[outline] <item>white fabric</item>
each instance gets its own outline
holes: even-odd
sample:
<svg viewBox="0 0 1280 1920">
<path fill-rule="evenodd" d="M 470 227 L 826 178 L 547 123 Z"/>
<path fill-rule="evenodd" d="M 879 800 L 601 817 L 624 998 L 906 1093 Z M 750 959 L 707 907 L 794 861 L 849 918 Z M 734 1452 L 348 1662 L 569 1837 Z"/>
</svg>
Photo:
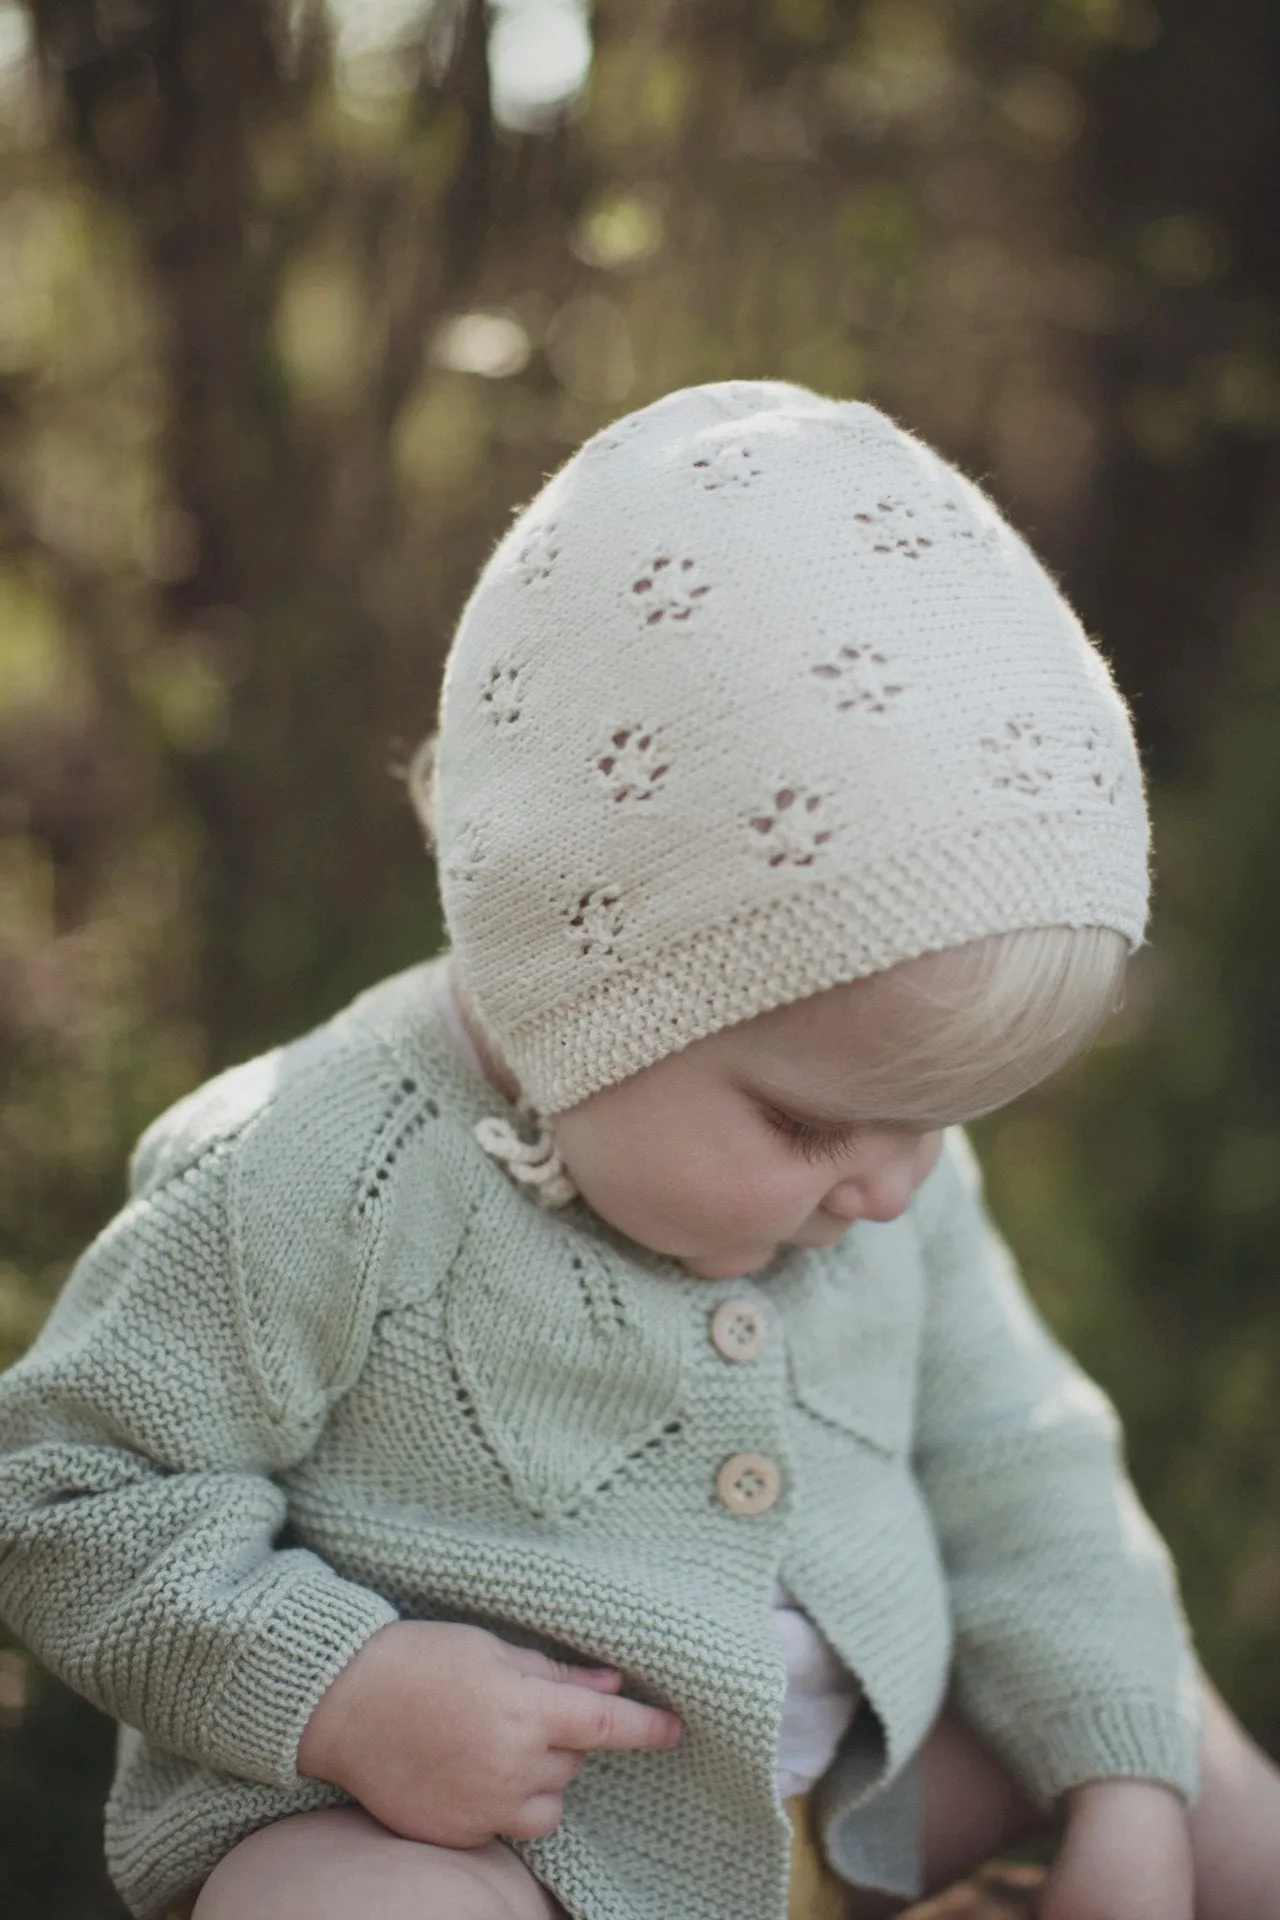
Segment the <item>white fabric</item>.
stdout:
<svg viewBox="0 0 1280 1920">
<path fill-rule="evenodd" d="M 1147 913 L 1147 833 L 1141 779 L 1126 712 L 1105 665 L 1049 576 L 979 488 L 870 405 L 832 402 L 781 382 L 730 382 L 675 392 L 589 440 L 519 516 L 485 568 L 465 611 L 447 664 L 435 769 L 438 858 L 449 937 L 473 1007 L 534 1108 L 551 1115 L 721 1027 L 914 956 L 1005 931 L 1058 924 L 1111 926 L 1137 944 Z"/>
<path fill-rule="evenodd" d="M 857 1706 L 860 1691 L 827 1642 L 782 1583 L 775 1588 L 772 1622 L 786 1663 L 787 1681 L 779 1741 L 777 1780 L 779 1794 L 784 1800 L 807 1791 L 828 1767 Z M 465 1025 L 449 978 L 449 958 L 445 954 L 432 964 L 428 976 L 433 1003 L 461 1059 L 481 1077 L 485 1077 L 484 1063 Z"/>
<path fill-rule="evenodd" d="M 778 1793 L 783 1800 L 807 1792 L 828 1768 L 859 1703 L 860 1690 L 831 1647 L 781 1582 L 775 1589 L 772 1623 L 786 1662 L 787 1682 L 780 1733 L 777 1766 Z"/>
</svg>

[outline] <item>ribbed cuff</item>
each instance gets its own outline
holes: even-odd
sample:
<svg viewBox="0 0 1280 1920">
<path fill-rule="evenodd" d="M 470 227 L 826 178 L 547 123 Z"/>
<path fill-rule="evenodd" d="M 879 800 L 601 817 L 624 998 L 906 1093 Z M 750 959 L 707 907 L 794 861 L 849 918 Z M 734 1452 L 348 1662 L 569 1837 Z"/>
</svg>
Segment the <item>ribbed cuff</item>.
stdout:
<svg viewBox="0 0 1280 1920">
<path fill-rule="evenodd" d="M 284 1788 L 295 1788 L 301 1779 L 296 1766 L 298 1743 L 313 1709 L 339 1672 L 376 1631 L 399 1618 L 395 1608 L 385 1598 L 314 1563 L 291 1571 L 287 1585 L 261 1617 L 247 1622 L 234 1656 L 228 1659 L 224 1681 L 207 1704 L 208 1723 L 198 1744 L 211 1762 L 241 1777 Z"/>
<path fill-rule="evenodd" d="M 1113 1778 L 1145 1779 L 1173 1787 L 1188 1804 L 1194 1800 L 1198 1784 L 1198 1726 L 1193 1716 L 1169 1705 L 1140 1700 L 1074 1703 L 1069 1710 L 1048 1709 L 1040 1713 L 1031 1708 L 1012 1726 L 989 1726 L 983 1730 L 1014 1766 L 1023 1784 L 1047 1810 L 1063 1793 L 1090 1780 Z"/>
</svg>

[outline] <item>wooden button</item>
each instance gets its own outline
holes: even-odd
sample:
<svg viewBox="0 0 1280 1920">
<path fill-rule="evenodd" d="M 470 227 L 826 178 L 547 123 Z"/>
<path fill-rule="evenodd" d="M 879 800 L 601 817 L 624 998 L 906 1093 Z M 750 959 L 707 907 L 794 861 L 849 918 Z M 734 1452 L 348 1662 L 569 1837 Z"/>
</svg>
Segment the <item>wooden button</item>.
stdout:
<svg viewBox="0 0 1280 1920">
<path fill-rule="evenodd" d="M 761 1310 L 750 1300 L 730 1299 L 721 1303 L 710 1316 L 709 1331 L 711 1340 L 719 1355 L 732 1362 L 739 1363 L 752 1360 L 760 1353 L 767 1339 L 767 1323 Z"/>
<path fill-rule="evenodd" d="M 723 1505 L 733 1514 L 752 1516 L 766 1512 L 777 1502 L 781 1489 L 781 1473 L 775 1461 L 758 1453 L 744 1452 L 729 1457 L 721 1466 L 716 1477 L 716 1492 Z"/>
</svg>

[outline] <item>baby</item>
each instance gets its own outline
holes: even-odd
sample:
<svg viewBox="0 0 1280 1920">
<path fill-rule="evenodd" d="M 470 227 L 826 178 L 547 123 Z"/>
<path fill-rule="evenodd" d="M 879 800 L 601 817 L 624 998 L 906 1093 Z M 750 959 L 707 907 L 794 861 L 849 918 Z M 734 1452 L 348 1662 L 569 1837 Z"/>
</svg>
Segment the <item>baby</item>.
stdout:
<svg viewBox="0 0 1280 1920">
<path fill-rule="evenodd" d="M 315 1034 L 214 1080 L 153 1125 L 134 1158 L 131 1202 L 83 1258 L 33 1351 L 0 1382 L 0 1606 L 48 1666 L 123 1723 L 106 1831 L 110 1871 L 138 1920 L 548 1920 L 801 1920 L 885 1913 L 1056 1816 L 1064 1834 L 1041 1907 L 1048 1920 L 1255 1920 L 1280 1913 L 1280 1778 L 1197 1678 L 1165 1553 L 1124 1477 L 1113 1413 L 1039 1325 L 984 1214 L 959 1123 L 1014 1099 L 1080 1050 L 1113 1006 L 1146 914 L 1147 839 L 1141 780 L 1125 711 L 1102 662 L 1043 569 L 977 488 L 878 412 L 768 381 L 677 392 L 589 441 L 511 527 L 473 593 L 449 660 L 430 796 L 451 951 L 373 989 Z"/>
</svg>

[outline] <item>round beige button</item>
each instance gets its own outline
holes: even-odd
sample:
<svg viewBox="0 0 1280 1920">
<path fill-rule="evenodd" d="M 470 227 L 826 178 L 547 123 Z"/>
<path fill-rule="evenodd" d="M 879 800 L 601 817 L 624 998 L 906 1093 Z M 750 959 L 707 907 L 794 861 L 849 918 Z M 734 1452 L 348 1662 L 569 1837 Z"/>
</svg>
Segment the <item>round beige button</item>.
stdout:
<svg viewBox="0 0 1280 1920">
<path fill-rule="evenodd" d="M 721 1303 L 710 1316 L 709 1327 L 710 1338 L 718 1353 L 727 1360 L 738 1363 L 752 1360 L 760 1353 L 766 1341 L 768 1329 L 764 1315 L 753 1302 L 742 1299 L 730 1299 Z"/>
<path fill-rule="evenodd" d="M 739 1515 L 750 1516 L 766 1512 L 777 1502 L 781 1489 L 781 1473 L 775 1461 L 759 1453 L 745 1452 L 730 1456 L 721 1466 L 716 1477 L 716 1492 L 723 1505 L 731 1512 Z"/>
</svg>

